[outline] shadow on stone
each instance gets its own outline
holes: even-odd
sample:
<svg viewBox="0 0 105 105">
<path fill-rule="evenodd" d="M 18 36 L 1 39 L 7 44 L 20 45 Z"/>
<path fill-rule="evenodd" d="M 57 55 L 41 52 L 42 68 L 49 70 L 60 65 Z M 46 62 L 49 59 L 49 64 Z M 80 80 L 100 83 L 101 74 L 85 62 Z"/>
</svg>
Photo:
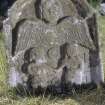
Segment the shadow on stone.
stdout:
<svg viewBox="0 0 105 105">
<path fill-rule="evenodd" d="M 28 97 L 32 97 L 37 96 L 35 97 L 42 96 L 44 95 L 45 97 L 49 96 L 54 97 L 52 96 L 56 97 L 54 96 L 59 97 L 63 97 L 63 98 L 67 97 L 71 97 L 76 95 L 77 94 L 81 94 L 85 92 L 90 92 L 90 94 L 93 90 L 97 89 L 97 88 L 96 84 L 92 83 L 90 84 L 85 84 L 79 85 L 73 84 L 72 85 L 71 90 L 68 86 L 72 84 L 67 84 L 66 83 L 63 87 L 62 85 L 63 89 L 58 92 L 58 91 L 61 86 L 49 86 L 46 88 L 41 88 L 40 85 L 37 89 L 33 89 L 31 86 L 28 88 L 26 88 L 21 85 L 17 85 L 19 86 L 16 88 L 14 88 L 14 92 L 15 94 L 23 97 L 27 96 Z M 104 84 L 103 87 L 105 86 Z"/>
</svg>

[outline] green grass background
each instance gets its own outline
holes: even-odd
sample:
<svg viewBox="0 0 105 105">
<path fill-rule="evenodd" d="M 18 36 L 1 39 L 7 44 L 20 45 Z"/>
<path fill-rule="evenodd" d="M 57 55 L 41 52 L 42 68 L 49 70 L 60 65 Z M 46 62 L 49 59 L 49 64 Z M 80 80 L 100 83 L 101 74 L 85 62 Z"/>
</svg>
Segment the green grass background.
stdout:
<svg viewBox="0 0 105 105">
<path fill-rule="evenodd" d="M 6 72 L 7 74 L 7 66 L 5 50 L 4 43 L 3 45 L 4 39 L 3 34 L 0 33 L 0 105 L 105 105 L 105 91 L 104 89 L 94 90 L 90 92 L 86 91 L 81 94 L 79 94 L 75 92 L 73 96 L 64 98 L 55 96 L 56 97 L 49 96 L 45 97 L 44 95 L 37 97 L 23 97 L 15 96 L 15 94 L 11 91 L 10 90 L 8 86 L 6 80 L 7 82 Z M 101 50 L 102 54 L 102 62 L 104 69 L 105 72 L 105 17 L 98 16 L 99 35 L 100 41 L 101 42 L 100 45 Z"/>
<path fill-rule="evenodd" d="M 92 6 L 96 8 L 102 0 L 87 0 Z"/>
</svg>

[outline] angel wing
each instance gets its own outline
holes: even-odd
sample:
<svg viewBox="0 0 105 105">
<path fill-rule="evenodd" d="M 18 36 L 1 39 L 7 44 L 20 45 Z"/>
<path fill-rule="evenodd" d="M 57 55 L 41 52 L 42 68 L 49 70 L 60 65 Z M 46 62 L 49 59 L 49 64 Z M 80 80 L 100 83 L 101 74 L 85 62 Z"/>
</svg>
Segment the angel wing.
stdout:
<svg viewBox="0 0 105 105">
<path fill-rule="evenodd" d="M 82 46 L 87 48 L 90 49 L 95 49 L 95 46 L 91 36 L 89 32 L 88 26 L 87 25 L 85 21 L 84 20 L 80 20 L 74 17 L 73 18 L 71 17 L 66 17 L 68 18 L 64 18 L 57 26 L 57 30 L 60 38 L 61 36 L 64 40 L 65 39 L 66 42 L 71 43 L 75 43 Z"/>
</svg>

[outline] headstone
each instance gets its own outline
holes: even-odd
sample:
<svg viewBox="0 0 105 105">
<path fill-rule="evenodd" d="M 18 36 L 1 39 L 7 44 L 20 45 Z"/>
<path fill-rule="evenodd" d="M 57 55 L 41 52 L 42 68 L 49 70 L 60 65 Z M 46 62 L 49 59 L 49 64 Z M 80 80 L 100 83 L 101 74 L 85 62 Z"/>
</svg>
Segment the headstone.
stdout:
<svg viewBox="0 0 105 105">
<path fill-rule="evenodd" d="M 73 84 L 79 85 L 92 83 L 99 84 L 104 81 L 103 77 L 103 72 L 101 64 L 99 45 L 97 27 L 97 23 L 96 14 L 91 9 L 88 3 L 84 0 L 17 0 L 14 4 L 8 11 L 8 18 L 4 22 L 5 43 L 7 51 L 8 61 L 10 74 L 9 72 L 9 82 L 11 86 L 15 87 L 21 85 L 27 88 L 31 87 L 32 89 L 36 89 L 39 87 L 44 88 L 51 87 L 55 87 L 56 89 L 64 87 L 66 85 L 70 87 Z"/>
</svg>

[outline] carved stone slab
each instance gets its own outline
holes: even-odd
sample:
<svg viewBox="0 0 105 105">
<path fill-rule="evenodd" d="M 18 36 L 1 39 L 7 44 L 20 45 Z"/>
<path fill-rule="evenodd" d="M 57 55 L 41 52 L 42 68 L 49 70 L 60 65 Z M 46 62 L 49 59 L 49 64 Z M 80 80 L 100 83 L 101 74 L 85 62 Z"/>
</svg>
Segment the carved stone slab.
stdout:
<svg viewBox="0 0 105 105">
<path fill-rule="evenodd" d="M 6 45 L 10 74 L 9 72 L 10 79 L 9 77 L 9 82 L 12 87 L 15 87 L 19 85 L 26 87 L 35 89 L 39 87 L 46 88 L 50 86 L 59 87 L 61 88 L 68 84 L 69 88 L 73 84 L 79 85 L 92 83 L 99 84 L 104 81 L 103 71 L 101 67 L 99 44 L 98 38 L 97 25 L 96 15 L 90 8 L 88 3 L 84 0 L 17 0 L 12 7 L 8 10 L 8 18 L 4 21 L 5 45 Z"/>
</svg>

